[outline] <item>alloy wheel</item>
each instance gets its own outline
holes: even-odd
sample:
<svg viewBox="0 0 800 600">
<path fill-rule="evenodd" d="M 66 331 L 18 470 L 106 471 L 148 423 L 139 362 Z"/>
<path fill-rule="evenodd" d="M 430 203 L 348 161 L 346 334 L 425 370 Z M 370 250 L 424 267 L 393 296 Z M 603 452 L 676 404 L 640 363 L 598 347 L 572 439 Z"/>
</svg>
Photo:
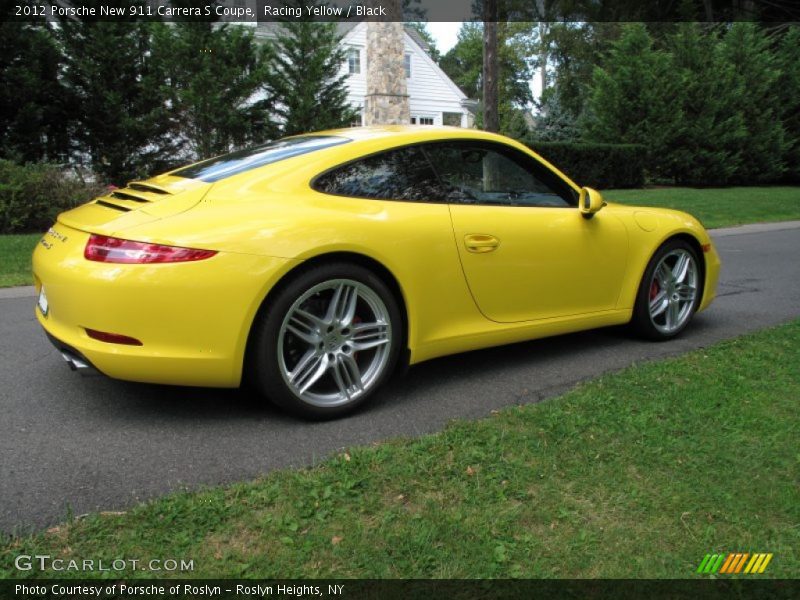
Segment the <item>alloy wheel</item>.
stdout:
<svg viewBox="0 0 800 600">
<path fill-rule="evenodd" d="M 671 334 L 681 329 L 692 315 L 698 291 L 699 274 L 696 262 L 692 254 L 684 248 L 678 248 L 668 253 L 660 260 L 653 273 L 649 288 L 649 316 L 654 327 L 663 334 Z"/>
<path fill-rule="evenodd" d="M 391 322 L 388 309 L 377 293 L 363 283 L 347 279 L 333 279 L 313 286 L 299 297 L 291 306 L 282 322 L 278 337 L 278 356 L 279 368 L 284 381 L 296 396 L 305 402 L 320 407 L 340 406 L 354 401 L 370 390 L 388 365 L 392 336 Z"/>
</svg>

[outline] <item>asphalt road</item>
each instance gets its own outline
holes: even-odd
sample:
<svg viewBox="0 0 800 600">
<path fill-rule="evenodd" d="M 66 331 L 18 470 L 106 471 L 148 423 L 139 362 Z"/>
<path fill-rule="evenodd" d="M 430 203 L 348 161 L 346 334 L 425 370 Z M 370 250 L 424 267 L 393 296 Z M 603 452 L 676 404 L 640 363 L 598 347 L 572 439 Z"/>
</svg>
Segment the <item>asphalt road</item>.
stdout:
<svg viewBox="0 0 800 600">
<path fill-rule="evenodd" d="M 618 329 L 600 330 L 449 357 L 418 365 L 363 412 L 344 420 L 313 424 L 297 421 L 236 391 L 165 387 L 118 382 L 100 376 L 82 377 L 70 371 L 40 330 L 33 315 L 33 299 L 27 290 L 6 290 L 0 298 L 0 531 L 21 533 L 62 521 L 70 512 L 75 515 L 97 510 L 118 510 L 177 489 L 249 479 L 276 468 L 311 464 L 345 447 L 398 436 L 414 436 L 437 430 L 453 418 L 477 418 L 503 406 L 536 402 L 555 395 L 582 380 L 644 360 L 673 355 L 800 316 L 800 222 L 768 227 L 756 226 L 713 232 L 724 264 L 718 299 L 675 341 L 659 344 L 634 340 Z"/>
</svg>

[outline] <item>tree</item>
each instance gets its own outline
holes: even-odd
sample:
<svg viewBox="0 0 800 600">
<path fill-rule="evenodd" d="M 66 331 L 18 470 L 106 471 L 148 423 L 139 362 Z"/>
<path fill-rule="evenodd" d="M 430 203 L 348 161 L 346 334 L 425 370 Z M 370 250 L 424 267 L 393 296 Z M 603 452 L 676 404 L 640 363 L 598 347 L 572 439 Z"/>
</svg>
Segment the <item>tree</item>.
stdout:
<svg viewBox="0 0 800 600">
<path fill-rule="evenodd" d="M 169 164 L 175 153 L 173 120 L 161 92 L 164 75 L 159 69 L 159 61 L 153 58 L 152 35 L 154 27 L 166 27 L 162 23 L 126 22 L 90 22 L 64 18 L 59 21 L 57 37 L 64 50 L 65 64 L 63 79 L 72 103 L 72 136 L 81 161 L 88 157 L 94 170 L 117 185 Z"/>
<path fill-rule="evenodd" d="M 19 23 L 11 21 L 0 22 L 0 80 L 3 84 L 0 88 L 0 152 L 2 156 L 22 162 L 47 161 L 64 161 L 68 156 L 67 107 L 64 101 L 65 93 L 59 78 L 63 57 L 46 23 Z"/>
<path fill-rule="evenodd" d="M 499 72 L 498 85 L 500 132 L 505 133 L 515 133 L 519 128 L 521 111 L 528 110 L 532 105 L 533 101 L 530 83 L 532 76 L 532 52 L 528 32 L 531 24 L 521 23 L 507 23 L 499 22 L 497 31 Z M 441 58 L 440 65 L 445 72 L 468 97 L 482 100 L 483 30 L 482 23 L 466 22 L 460 28 L 456 45 Z M 482 113 L 477 118 L 478 125 L 482 124 Z"/>
<path fill-rule="evenodd" d="M 541 110 L 533 132 L 535 139 L 542 141 L 575 141 L 580 139 L 582 132 L 574 115 L 565 109 L 558 89 L 551 87 L 543 94 L 541 101 Z"/>
<path fill-rule="evenodd" d="M 483 128 L 488 131 L 493 132 L 499 131 L 499 117 L 498 110 L 499 106 L 498 89 L 498 58 L 497 21 L 486 20 L 483 27 L 483 61 L 482 74 L 483 84 L 482 88 L 483 110 Z M 496 8 L 496 3 L 487 1 L 484 5 Z"/>
<path fill-rule="evenodd" d="M 252 34 L 242 27 L 197 20 L 176 23 L 172 26 L 158 29 L 155 38 L 153 52 L 165 75 L 164 94 L 170 100 L 171 113 L 175 119 L 179 139 L 187 145 L 192 158 L 203 158 L 227 152 L 233 148 L 274 136 L 276 131 L 270 120 L 272 98 L 258 95 L 266 76 L 265 51 L 257 47 Z"/>
<path fill-rule="evenodd" d="M 453 82 L 470 98 L 479 99 L 482 95 L 482 86 L 481 82 L 483 42 L 482 37 L 482 24 L 475 22 L 466 22 L 461 25 L 457 35 L 457 43 L 441 58 L 440 65 Z"/>
<path fill-rule="evenodd" d="M 722 52 L 724 61 L 732 66 L 735 75 L 734 110 L 743 115 L 746 137 L 740 138 L 738 151 L 741 157 L 741 163 L 734 176 L 736 181 L 748 184 L 777 180 L 785 170 L 784 156 L 786 149 L 783 125 L 781 121 L 783 99 L 777 91 L 780 73 L 776 56 L 771 52 L 769 40 L 754 23 L 739 22 L 732 25 L 724 37 Z"/>
<path fill-rule="evenodd" d="M 346 126 L 357 117 L 357 113 L 347 102 L 346 74 L 341 70 L 345 59 L 345 50 L 339 45 L 340 37 L 337 33 L 335 23 L 314 22 L 306 19 L 299 19 L 282 25 L 278 38 L 271 50 L 270 67 L 266 80 L 267 93 L 276 99 L 275 110 L 281 121 L 280 127 L 282 135 L 290 135 L 324 129 Z"/>
<path fill-rule="evenodd" d="M 679 23 L 675 32 L 666 41 L 672 55 L 675 72 L 680 79 L 679 95 L 675 97 L 674 105 L 681 107 L 682 119 L 673 127 L 674 135 L 668 151 L 666 172 L 678 183 L 707 185 L 728 183 L 741 166 L 741 148 L 747 134 L 742 113 L 740 112 L 738 94 L 747 92 L 739 88 L 735 68 L 725 57 L 720 43 L 714 32 L 703 32 L 699 23 Z"/>
<path fill-rule="evenodd" d="M 779 75 L 773 91 L 778 100 L 778 105 L 782 108 L 780 116 L 784 131 L 786 144 L 783 153 L 787 179 L 796 183 L 800 182 L 800 27 L 792 26 L 784 34 L 780 40 L 776 52 L 776 65 Z"/>
<path fill-rule="evenodd" d="M 566 23 L 551 23 L 546 28 L 538 27 L 536 33 L 536 44 L 545 48 L 543 54 L 547 56 L 548 80 L 552 87 L 543 86 L 543 102 L 547 97 L 549 89 L 557 90 L 558 105 L 564 117 L 570 117 L 576 122 L 580 120 L 592 90 L 592 81 L 594 69 L 602 64 L 602 59 L 612 42 L 620 36 L 620 23 L 588 22 L 580 23 L 568 22 Z"/>
<path fill-rule="evenodd" d="M 611 47 L 602 67 L 596 67 L 592 80 L 592 94 L 588 101 L 586 126 L 589 139 L 599 142 L 643 144 L 648 150 L 648 163 L 652 171 L 663 174 L 672 166 L 667 162 L 674 145 L 673 133 L 684 117 L 681 99 L 681 80 L 677 77 L 669 55 L 653 48 L 653 43 L 643 23 L 625 25 L 620 38 Z"/>
</svg>

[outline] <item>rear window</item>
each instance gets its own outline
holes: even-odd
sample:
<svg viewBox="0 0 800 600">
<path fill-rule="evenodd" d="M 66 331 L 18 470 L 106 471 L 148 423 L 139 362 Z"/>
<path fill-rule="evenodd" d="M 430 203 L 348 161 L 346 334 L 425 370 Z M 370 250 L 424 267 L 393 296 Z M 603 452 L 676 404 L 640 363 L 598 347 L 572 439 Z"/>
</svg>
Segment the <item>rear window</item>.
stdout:
<svg viewBox="0 0 800 600">
<path fill-rule="evenodd" d="M 272 163 L 289 158 L 349 142 L 349 139 L 335 136 L 300 136 L 280 140 L 230 153 L 203 161 L 173 172 L 172 175 L 209 182 L 213 182 Z"/>
</svg>

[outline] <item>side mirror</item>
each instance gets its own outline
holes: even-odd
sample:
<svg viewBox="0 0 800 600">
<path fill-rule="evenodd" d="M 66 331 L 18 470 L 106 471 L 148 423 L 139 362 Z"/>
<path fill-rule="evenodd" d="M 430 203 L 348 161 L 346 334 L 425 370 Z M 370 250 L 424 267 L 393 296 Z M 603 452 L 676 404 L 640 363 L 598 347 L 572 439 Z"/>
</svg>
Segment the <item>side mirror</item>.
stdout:
<svg viewBox="0 0 800 600">
<path fill-rule="evenodd" d="M 591 188 L 585 187 L 580 189 L 579 202 L 579 208 L 583 218 L 590 219 L 606 204 L 599 192 Z"/>
</svg>

